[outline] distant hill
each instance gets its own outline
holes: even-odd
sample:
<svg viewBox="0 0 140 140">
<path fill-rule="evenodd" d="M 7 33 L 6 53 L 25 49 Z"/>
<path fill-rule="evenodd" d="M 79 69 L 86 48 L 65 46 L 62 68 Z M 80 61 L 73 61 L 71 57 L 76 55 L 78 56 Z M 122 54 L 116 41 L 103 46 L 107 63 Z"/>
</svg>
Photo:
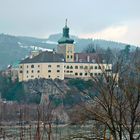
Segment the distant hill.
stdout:
<svg viewBox="0 0 140 140">
<path fill-rule="evenodd" d="M 7 65 L 11 64 L 15 62 L 24 58 L 28 55 L 30 51 L 37 47 L 42 50 L 51 49 L 55 48 L 56 50 L 57 45 L 57 41 L 62 35 L 63 34 L 58 34 L 50 35 L 47 39 L 30 37 L 22 36 L 15 36 L 4 34 L 0 34 L 0 69 L 3 69 L 7 67 Z M 75 36 L 71 36 L 75 41 L 76 48 L 75 49 L 76 52 L 80 52 L 84 50 L 87 46 L 89 44 L 94 43 L 96 47 L 105 48 L 105 49 L 108 47 L 112 48 L 123 49 L 126 44 L 109 41 L 103 40 L 99 40 L 85 39 L 79 38 Z M 136 46 L 132 46 L 132 48 L 136 48 Z"/>
<path fill-rule="evenodd" d="M 105 49 L 107 49 L 109 47 L 113 49 L 117 49 L 119 50 L 124 49 L 125 46 L 129 44 L 127 44 L 113 41 L 109 41 L 100 39 L 94 39 L 96 40 L 90 39 L 86 39 L 76 37 L 78 36 L 73 36 L 72 34 L 71 39 L 72 37 L 75 41 L 75 46 L 76 46 L 75 50 L 76 52 L 80 52 L 84 50 L 88 45 L 89 44 L 93 43 L 95 47 L 99 47 Z M 50 35 L 48 38 L 48 40 L 53 42 L 57 43 L 57 40 L 61 38 L 60 37 L 63 35 L 61 34 L 53 34 L 55 35 Z M 134 49 L 138 46 L 131 45 L 131 49 Z"/>
</svg>

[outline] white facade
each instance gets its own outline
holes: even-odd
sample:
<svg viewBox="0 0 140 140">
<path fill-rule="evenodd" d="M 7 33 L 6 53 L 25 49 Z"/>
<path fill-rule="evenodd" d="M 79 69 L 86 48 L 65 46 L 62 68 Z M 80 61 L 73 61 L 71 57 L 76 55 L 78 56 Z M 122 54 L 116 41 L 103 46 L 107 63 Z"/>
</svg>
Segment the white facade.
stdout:
<svg viewBox="0 0 140 140">
<path fill-rule="evenodd" d="M 96 76 L 101 75 L 103 71 L 112 69 L 112 65 L 110 64 L 103 64 L 85 63 L 74 63 L 68 62 L 70 63 L 61 62 L 63 63 L 36 63 L 20 64 L 19 69 L 18 75 L 19 77 L 19 81 L 27 81 L 31 79 L 42 78 L 50 79 L 54 79 L 57 78 L 62 80 L 65 78 L 80 78 L 87 79 L 91 77 L 92 76 Z"/>
</svg>

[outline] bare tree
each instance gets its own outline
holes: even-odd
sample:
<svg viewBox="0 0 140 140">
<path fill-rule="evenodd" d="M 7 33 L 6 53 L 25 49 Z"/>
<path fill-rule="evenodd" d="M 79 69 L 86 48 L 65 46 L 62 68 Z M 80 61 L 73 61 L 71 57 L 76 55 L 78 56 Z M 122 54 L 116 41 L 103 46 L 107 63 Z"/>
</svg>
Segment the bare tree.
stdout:
<svg viewBox="0 0 140 140">
<path fill-rule="evenodd" d="M 139 131 L 140 131 L 139 127 L 140 123 L 140 71 L 139 67 L 140 63 L 139 57 L 137 57 L 138 59 L 137 61 L 133 61 L 137 59 L 136 58 L 132 59 L 124 67 L 123 59 L 119 58 L 115 66 L 115 70 L 116 74 L 112 74 L 114 72 L 103 69 L 102 65 L 100 65 L 100 67 L 102 71 L 102 75 L 96 77 L 92 76 L 94 90 L 98 93 L 96 96 L 91 96 L 86 92 L 88 91 L 82 91 L 83 96 L 89 96 L 89 104 L 88 101 L 84 108 L 86 112 L 90 112 L 90 115 L 94 117 L 93 118 L 95 121 L 100 123 L 109 130 L 114 140 L 121 140 L 125 138 L 127 139 L 134 140 L 138 140 L 140 137 Z"/>
<path fill-rule="evenodd" d="M 88 44 L 88 45 L 84 51 L 82 52 L 91 53 L 95 53 L 96 51 L 96 46 L 92 43 Z"/>
</svg>

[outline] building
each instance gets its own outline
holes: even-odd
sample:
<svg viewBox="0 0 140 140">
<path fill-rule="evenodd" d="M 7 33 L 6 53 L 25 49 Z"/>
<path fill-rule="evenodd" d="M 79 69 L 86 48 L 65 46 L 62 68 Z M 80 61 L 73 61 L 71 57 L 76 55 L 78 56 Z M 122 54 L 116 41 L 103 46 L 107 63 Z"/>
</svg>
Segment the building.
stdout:
<svg viewBox="0 0 140 140">
<path fill-rule="evenodd" d="M 112 65 L 103 63 L 103 60 L 98 54 L 94 53 L 75 53 L 74 50 L 75 46 L 74 44 L 74 40 L 70 38 L 69 33 L 69 29 L 67 25 L 67 20 L 65 26 L 63 29 L 63 35 L 58 41 L 57 52 L 54 51 L 50 52 L 47 51 L 43 52 L 34 53 L 31 56 L 20 62 L 18 73 L 19 81 L 27 81 L 31 79 L 40 78 L 53 79 L 57 78 L 62 80 L 65 78 L 81 78 L 88 79 L 92 76 L 96 76 L 101 75 L 103 70 L 108 70 L 112 69 Z"/>
</svg>

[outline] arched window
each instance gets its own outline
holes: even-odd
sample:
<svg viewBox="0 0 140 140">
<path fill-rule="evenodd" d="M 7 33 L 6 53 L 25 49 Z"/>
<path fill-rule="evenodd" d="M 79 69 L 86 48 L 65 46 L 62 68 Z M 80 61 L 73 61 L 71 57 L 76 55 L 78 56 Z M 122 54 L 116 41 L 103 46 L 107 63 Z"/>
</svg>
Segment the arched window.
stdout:
<svg viewBox="0 0 140 140">
<path fill-rule="evenodd" d="M 78 66 L 75 66 L 75 69 L 78 69 Z"/>
<path fill-rule="evenodd" d="M 80 76 L 84 75 L 82 74 L 84 73 L 80 73 Z"/>
<path fill-rule="evenodd" d="M 73 69 L 73 66 L 70 66 L 70 69 Z"/>
<path fill-rule="evenodd" d="M 88 69 L 88 66 L 85 66 L 85 69 Z"/>
</svg>

